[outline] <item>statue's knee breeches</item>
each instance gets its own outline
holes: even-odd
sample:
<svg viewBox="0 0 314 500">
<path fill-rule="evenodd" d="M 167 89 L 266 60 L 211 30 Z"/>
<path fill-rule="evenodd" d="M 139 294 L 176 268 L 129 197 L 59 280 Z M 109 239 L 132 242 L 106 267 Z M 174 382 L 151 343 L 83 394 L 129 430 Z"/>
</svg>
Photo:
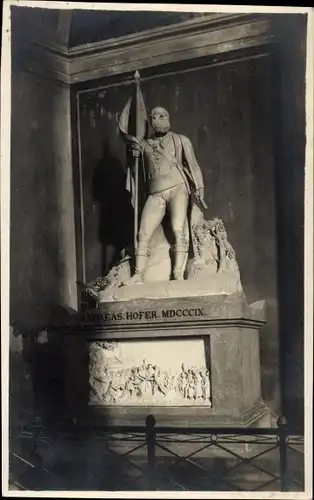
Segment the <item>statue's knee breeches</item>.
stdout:
<svg viewBox="0 0 314 500">
<path fill-rule="evenodd" d="M 189 197 L 185 187 L 185 185 L 180 185 L 174 188 L 169 201 L 169 206 L 171 218 L 171 224 L 175 240 L 175 246 L 183 251 L 188 247 L 188 238 L 187 215 L 188 201 Z"/>
<path fill-rule="evenodd" d="M 162 221 L 165 214 L 166 204 L 161 195 L 159 194 L 150 195 L 147 200 L 144 207 L 141 219 L 140 229 L 137 237 L 138 243 L 138 247 L 137 252 L 143 252 L 147 251 L 150 241 L 156 229 Z"/>
</svg>

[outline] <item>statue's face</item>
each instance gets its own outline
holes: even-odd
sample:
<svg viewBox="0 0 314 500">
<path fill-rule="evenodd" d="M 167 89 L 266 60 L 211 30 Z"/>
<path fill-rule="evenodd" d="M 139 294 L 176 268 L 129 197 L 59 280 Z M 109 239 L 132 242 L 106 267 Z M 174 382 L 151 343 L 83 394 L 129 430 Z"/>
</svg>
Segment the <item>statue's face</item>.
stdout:
<svg viewBox="0 0 314 500">
<path fill-rule="evenodd" d="M 157 107 L 152 111 L 151 116 L 151 124 L 155 132 L 160 133 L 167 133 L 170 129 L 170 121 L 169 114 L 165 109 L 161 107 Z"/>
</svg>

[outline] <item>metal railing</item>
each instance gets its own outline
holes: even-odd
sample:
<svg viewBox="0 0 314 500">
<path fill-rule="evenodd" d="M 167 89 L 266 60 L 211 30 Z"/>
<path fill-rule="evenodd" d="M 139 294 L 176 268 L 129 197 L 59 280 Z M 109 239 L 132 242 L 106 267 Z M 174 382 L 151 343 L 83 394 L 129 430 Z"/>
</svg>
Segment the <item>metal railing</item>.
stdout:
<svg viewBox="0 0 314 500">
<path fill-rule="evenodd" d="M 144 426 L 116 426 L 93 430 L 75 427 L 47 433 L 43 430 L 23 432 L 18 436 L 11 437 L 11 484 L 18 489 L 37 490 L 50 490 L 151 491 L 155 490 L 196 491 L 304 491 L 304 441 L 302 433 L 290 428 L 284 418 L 279 419 L 275 428 L 223 428 L 161 427 L 157 425 L 153 416 L 148 416 Z"/>
</svg>

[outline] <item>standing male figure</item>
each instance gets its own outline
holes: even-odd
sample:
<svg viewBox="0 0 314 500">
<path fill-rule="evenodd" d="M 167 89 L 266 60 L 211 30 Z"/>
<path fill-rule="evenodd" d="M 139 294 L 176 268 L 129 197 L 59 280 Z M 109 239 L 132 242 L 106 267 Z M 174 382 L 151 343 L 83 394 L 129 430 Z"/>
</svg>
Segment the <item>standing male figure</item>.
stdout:
<svg viewBox="0 0 314 500">
<path fill-rule="evenodd" d="M 132 148 L 140 150 L 143 162 L 143 171 L 145 183 L 147 190 L 147 198 L 141 216 L 137 247 L 135 252 L 136 258 L 135 273 L 126 284 L 142 283 L 149 256 L 149 243 L 155 231 L 163 219 L 167 210 L 169 211 L 171 227 L 174 235 L 174 260 L 173 279 L 178 280 L 183 280 L 187 260 L 189 245 L 188 213 L 191 196 L 204 205 L 204 186 L 202 174 L 194 153 L 192 144 L 188 138 L 170 131 L 170 119 L 169 114 L 163 107 L 156 107 L 151 113 L 150 119 L 154 133 L 153 137 L 145 140 L 140 144 L 133 142 Z"/>
</svg>

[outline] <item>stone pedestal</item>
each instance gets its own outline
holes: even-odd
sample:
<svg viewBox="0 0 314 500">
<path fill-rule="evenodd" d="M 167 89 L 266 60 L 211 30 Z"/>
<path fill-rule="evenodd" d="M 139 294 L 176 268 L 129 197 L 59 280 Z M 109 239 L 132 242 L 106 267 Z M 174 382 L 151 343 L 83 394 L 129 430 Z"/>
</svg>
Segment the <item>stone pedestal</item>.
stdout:
<svg viewBox="0 0 314 500">
<path fill-rule="evenodd" d="M 243 295 L 239 294 L 201 297 L 150 299 L 143 299 L 105 303 L 81 316 L 78 323 L 64 329 L 65 358 L 67 377 L 67 398 L 69 415 L 82 423 L 87 421 L 96 425 L 144 425 L 146 415 L 153 414 L 159 426 L 259 426 L 270 426 L 269 412 L 261 398 L 260 361 L 259 356 L 259 330 L 265 321 L 263 304 L 259 303 L 248 306 Z"/>
</svg>

